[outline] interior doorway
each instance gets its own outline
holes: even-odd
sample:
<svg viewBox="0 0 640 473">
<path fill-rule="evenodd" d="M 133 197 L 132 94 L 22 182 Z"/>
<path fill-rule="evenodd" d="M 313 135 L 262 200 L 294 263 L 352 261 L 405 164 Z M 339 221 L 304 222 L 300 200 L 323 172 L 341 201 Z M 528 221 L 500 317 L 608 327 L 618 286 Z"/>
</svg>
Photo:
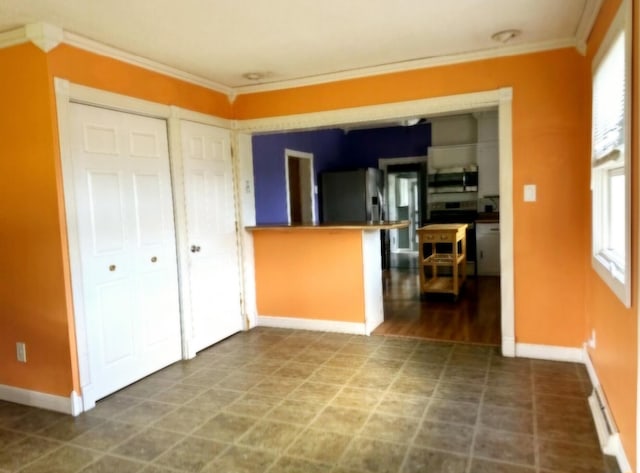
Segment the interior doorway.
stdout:
<svg viewBox="0 0 640 473">
<path fill-rule="evenodd" d="M 380 160 L 380 167 L 386 170 L 386 204 L 388 219 L 393 221 L 402 220 L 409 220 L 409 226 L 401 229 L 393 229 L 388 231 L 386 248 L 388 265 L 389 268 L 402 269 L 417 268 L 418 257 L 417 228 L 423 225 L 426 219 L 426 162 L 424 156 L 414 158 L 400 158 Z M 403 160 L 398 164 L 392 162 Z"/>
<path fill-rule="evenodd" d="M 287 185 L 287 208 L 289 224 L 307 224 L 316 222 L 315 212 L 314 197 L 315 190 L 313 171 L 313 154 L 286 149 L 285 152 L 285 170 Z"/>
</svg>

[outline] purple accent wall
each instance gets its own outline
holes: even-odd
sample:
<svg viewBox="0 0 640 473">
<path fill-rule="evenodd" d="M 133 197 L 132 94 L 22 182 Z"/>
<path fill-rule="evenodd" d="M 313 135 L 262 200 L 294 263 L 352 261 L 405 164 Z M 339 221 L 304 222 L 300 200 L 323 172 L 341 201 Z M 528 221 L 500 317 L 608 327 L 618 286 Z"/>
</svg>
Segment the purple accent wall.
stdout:
<svg viewBox="0 0 640 473">
<path fill-rule="evenodd" d="M 342 163 L 350 168 L 378 167 L 378 158 L 385 158 L 420 156 L 425 156 L 431 143 L 431 124 L 422 124 L 408 127 L 401 126 L 350 131 L 346 136 L 345 147 L 342 154 L 345 158 Z"/>
<path fill-rule="evenodd" d="M 285 161 L 285 148 L 314 154 L 314 173 L 317 185 L 318 177 L 324 171 L 345 170 L 368 167 L 378 168 L 378 158 L 385 158 L 415 156 L 425 156 L 431 143 L 431 128 L 429 123 L 410 127 L 392 127 L 350 131 L 347 135 L 340 129 L 333 129 L 261 135 L 257 135 L 252 137 L 256 217 L 256 224 L 276 224 L 287 223 Z M 316 216 L 320 216 L 316 195 Z"/>
<path fill-rule="evenodd" d="M 314 173 L 316 180 L 319 173 L 332 169 L 339 166 L 345 136 L 342 130 L 336 129 L 263 135 L 252 136 L 255 197 L 256 207 L 256 224 L 279 224 L 288 222 L 286 202 L 285 149 L 305 152 L 314 154 Z M 316 215 L 319 215 L 317 200 L 316 196 Z"/>
</svg>

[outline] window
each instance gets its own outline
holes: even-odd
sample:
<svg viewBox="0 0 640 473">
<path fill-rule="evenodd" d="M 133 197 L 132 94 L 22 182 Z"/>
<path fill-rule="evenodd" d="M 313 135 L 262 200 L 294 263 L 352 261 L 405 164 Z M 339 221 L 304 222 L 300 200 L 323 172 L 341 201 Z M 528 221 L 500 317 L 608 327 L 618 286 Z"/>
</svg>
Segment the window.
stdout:
<svg viewBox="0 0 640 473">
<path fill-rule="evenodd" d="M 594 60 L 592 110 L 592 242 L 592 262 L 595 270 L 628 308 L 631 304 L 630 272 L 630 134 L 630 58 L 630 1 L 624 1 Z"/>
</svg>

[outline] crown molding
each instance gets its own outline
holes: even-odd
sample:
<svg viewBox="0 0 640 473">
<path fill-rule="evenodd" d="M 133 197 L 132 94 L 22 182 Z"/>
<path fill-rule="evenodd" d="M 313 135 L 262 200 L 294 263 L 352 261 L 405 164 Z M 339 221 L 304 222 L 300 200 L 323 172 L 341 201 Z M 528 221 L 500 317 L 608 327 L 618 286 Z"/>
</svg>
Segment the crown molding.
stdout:
<svg viewBox="0 0 640 473">
<path fill-rule="evenodd" d="M 584 9 L 574 37 L 558 40 L 519 45 L 497 47 L 492 49 L 431 58 L 424 58 L 357 69 L 294 79 L 232 87 L 195 75 L 90 39 L 64 30 L 56 26 L 44 23 L 31 24 L 9 31 L 0 33 L 0 49 L 30 41 L 47 53 L 62 42 L 69 45 L 103 56 L 107 57 L 227 95 L 229 102 L 233 103 L 238 95 L 316 85 L 332 82 L 427 68 L 444 66 L 489 59 L 540 52 L 556 49 L 575 47 L 582 55 L 586 54 L 586 44 L 602 4 L 603 0 L 586 0 Z"/>
<path fill-rule="evenodd" d="M 45 23 L 32 23 L 24 26 L 25 35 L 30 41 L 46 53 L 58 46 L 63 41 L 63 30 L 56 26 Z"/>
<path fill-rule="evenodd" d="M 576 47 L 581 54 L 585 55 L 587 51 L 587 41 L 594 25 L 603 2 L 603 0 L 586 0 L 585 7 L 576 31 Z"/>
<path fill-rule="evenodd" d="M 3 32 L 0 33 L 0 49 L 6 48 L 28 42 L 29 40 L 27 37 L 25 27 L 20 27 L 15 29 Z"/>
<path fill-rule="evenodd" d="M 15 29 L 0 33 L 0 49 L 31 42 L 46 53 L 58 46 L 63 41 L 63 32 L 61 28 L 47 23 L 31 23 Z"/>
<path fill-rule="evenodd" d="M 367 77 L 372 76 L 427 68 L 444 66 L 489 59 L 526 54 L 566 48 L 576 48 L 576 41 L 572 38 L 542 42 L 523 45 L 516 45 L 440 57 L 419 59 L 334 73 L 320 75 L 297 79 L 252 85 L 235 87 L 235 92 L 239 95 L 315 85 L 326 83 Z"/>
<path fill-rule="evenodd" d="M 76 34 L 64 31 L 64 43 L 99 55 L 107 57 L 167 76 L 225 94 L 231 99 L 233 96 L 233 88 L 224 85 L 180 70 L 160 63 L 90 39 Z"/>
</svg>

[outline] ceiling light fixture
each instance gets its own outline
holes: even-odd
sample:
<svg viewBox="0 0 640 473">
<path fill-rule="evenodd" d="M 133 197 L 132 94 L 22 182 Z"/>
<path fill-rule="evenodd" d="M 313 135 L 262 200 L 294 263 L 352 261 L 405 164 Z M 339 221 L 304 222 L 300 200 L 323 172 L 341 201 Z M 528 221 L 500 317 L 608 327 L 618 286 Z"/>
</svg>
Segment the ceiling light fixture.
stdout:
<svg viewBox="0 0 640 473">
<path fill-rule="evenodd" d="M 509 42 L 522 34 L 522 31 L 517 29 L 508 29 L 494 33 L 491 37 L 492 40 L 505 44 Z"/>
<path fill-rule="evenodd" d="M 248 80 L 253 81 L 258 81 L 264 78 L 265 74 L 258 72 L 248 72 L 243 74 L 242 73 L 242 77 Z"/>
</svg>

